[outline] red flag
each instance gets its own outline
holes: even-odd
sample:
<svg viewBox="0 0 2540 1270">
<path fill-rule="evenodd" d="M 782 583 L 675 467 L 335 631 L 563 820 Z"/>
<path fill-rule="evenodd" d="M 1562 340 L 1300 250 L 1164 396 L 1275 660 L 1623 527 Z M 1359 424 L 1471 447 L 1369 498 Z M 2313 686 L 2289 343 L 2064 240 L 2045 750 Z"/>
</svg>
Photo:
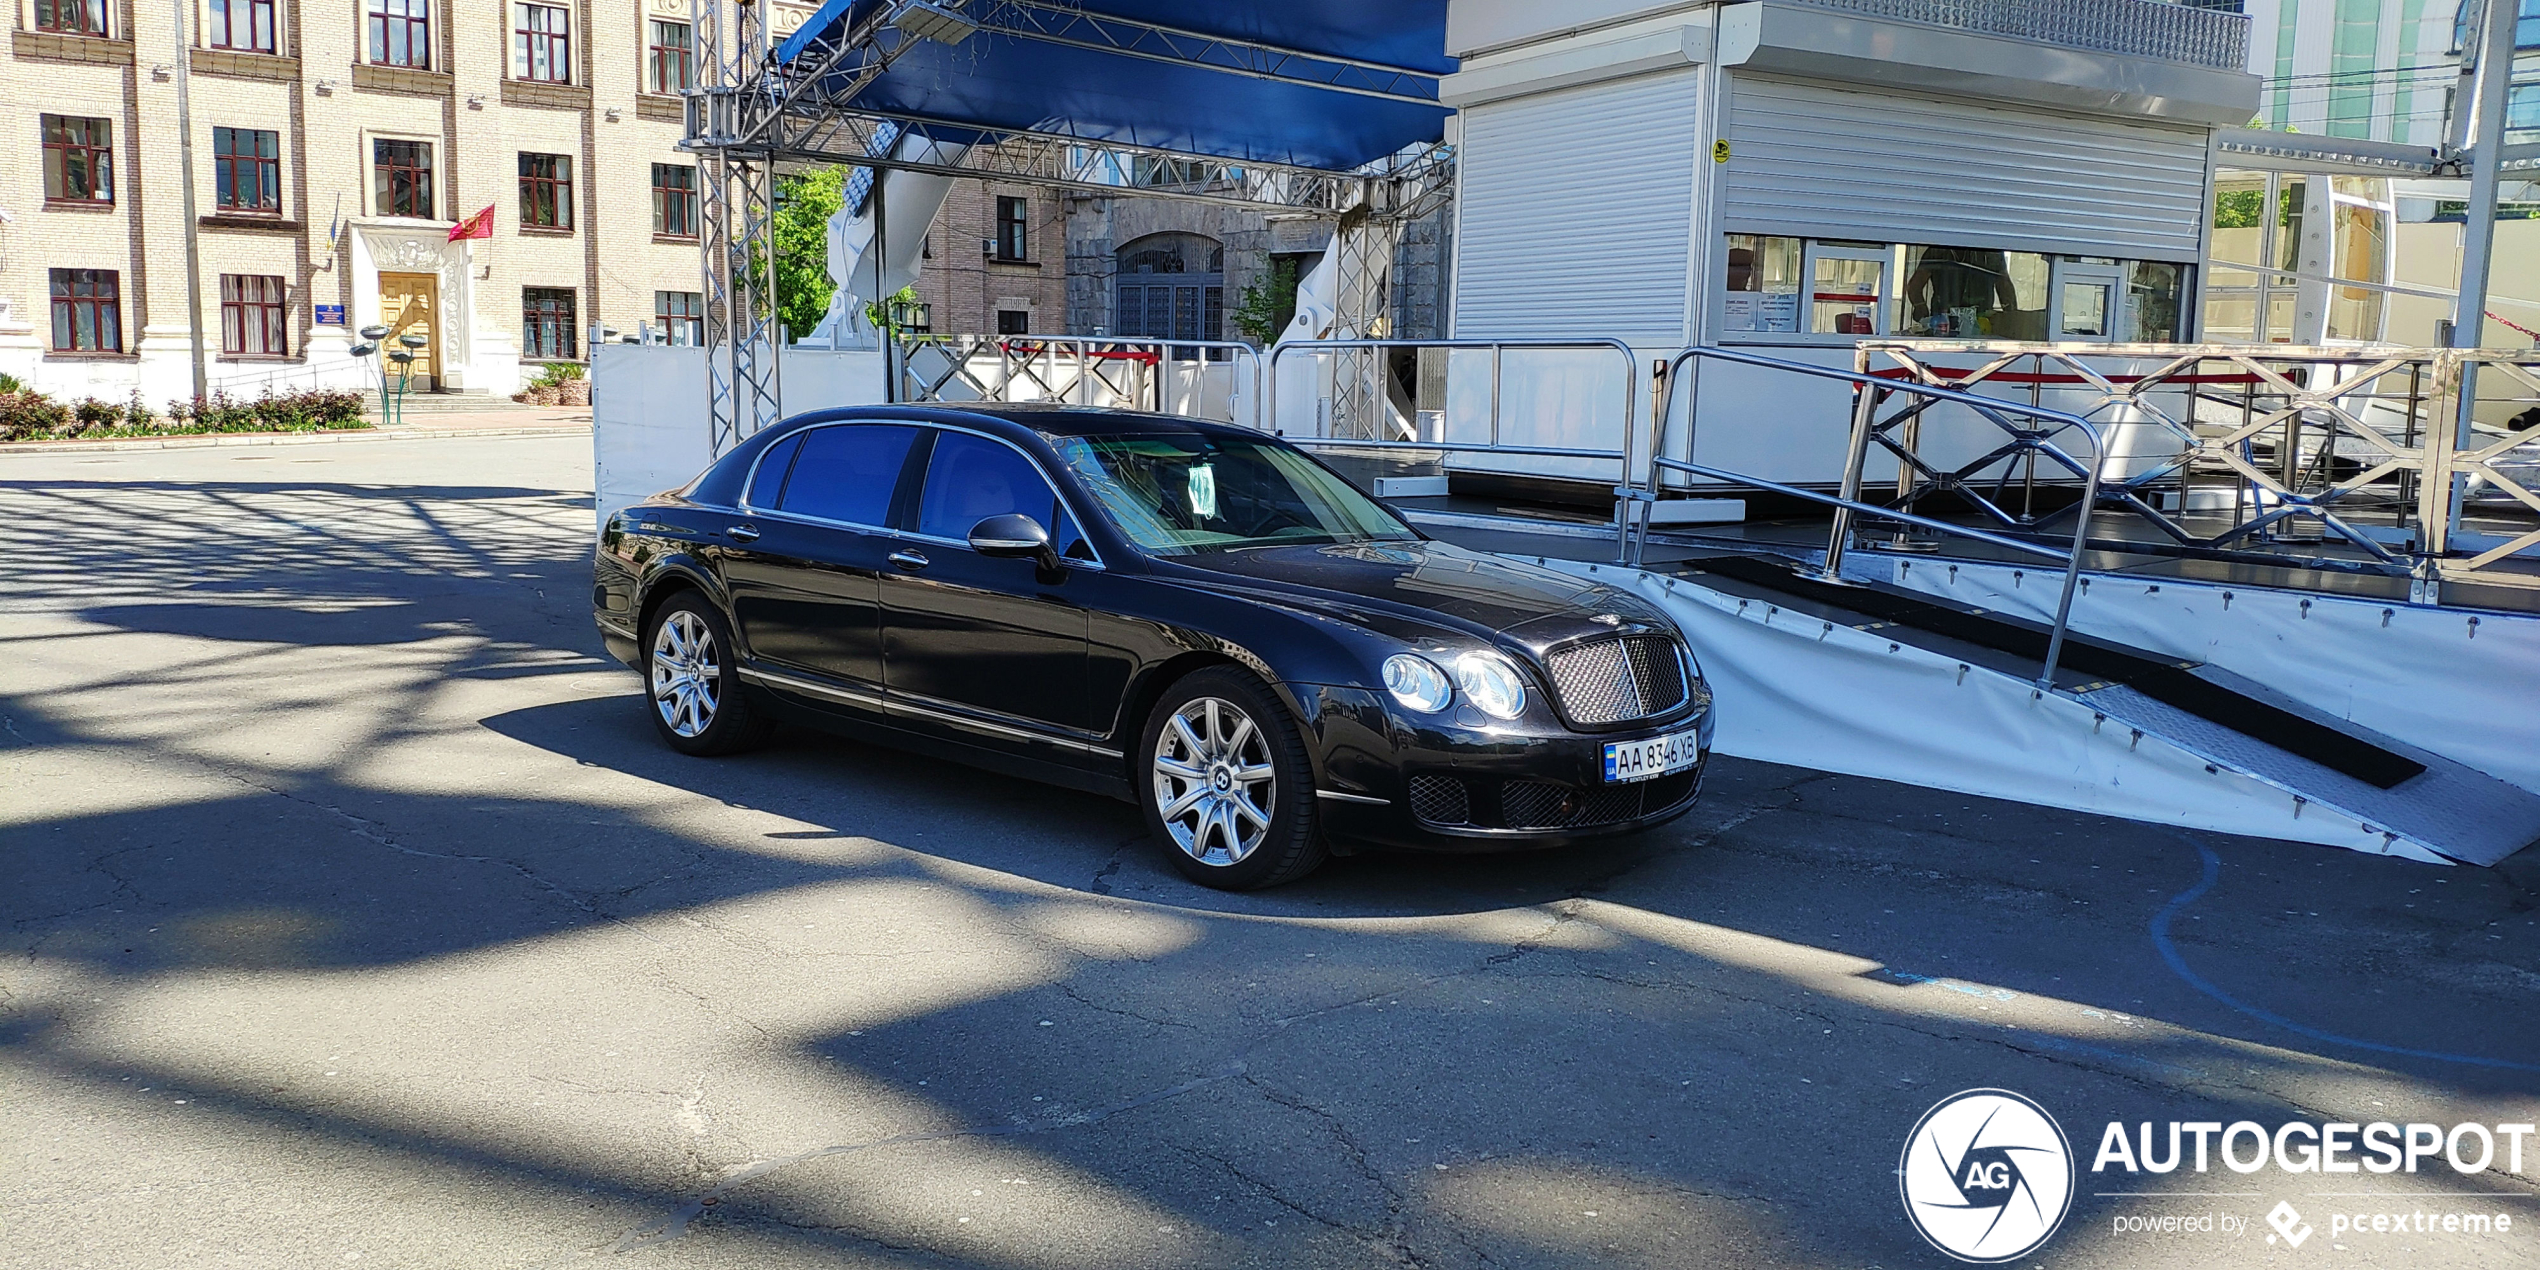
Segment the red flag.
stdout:
<svg viewBox="0 0 2540 1270">
<path fill-rule="evenodd" d="M 448 242 L 479 238 L 491 238 L 493 234 L 494 205 L 489 205 L 477 214 L 458 223 L 448 234 Z"/>
</svg>

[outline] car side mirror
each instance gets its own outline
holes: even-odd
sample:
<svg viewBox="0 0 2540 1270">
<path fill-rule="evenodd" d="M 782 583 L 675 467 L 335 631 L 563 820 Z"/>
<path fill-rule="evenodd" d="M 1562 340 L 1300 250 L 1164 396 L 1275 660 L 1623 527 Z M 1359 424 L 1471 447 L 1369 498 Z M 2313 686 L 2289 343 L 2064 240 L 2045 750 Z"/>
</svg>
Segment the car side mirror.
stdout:
<svg viewBox="0 0 2540 1270">
<path fill-rule="evenodd" d="M 1045 571 L 1055 571 L 1060 568 L 1060 559 L 1051 541 L 1048 530 L 1032 517 L 1022 513 L 1007 513 L 983 519 L 972 528 L 968 541 L 973 550 L 984 556 L 1006 558 L 1030 558 L 1036 560 Z"/>
</svg>

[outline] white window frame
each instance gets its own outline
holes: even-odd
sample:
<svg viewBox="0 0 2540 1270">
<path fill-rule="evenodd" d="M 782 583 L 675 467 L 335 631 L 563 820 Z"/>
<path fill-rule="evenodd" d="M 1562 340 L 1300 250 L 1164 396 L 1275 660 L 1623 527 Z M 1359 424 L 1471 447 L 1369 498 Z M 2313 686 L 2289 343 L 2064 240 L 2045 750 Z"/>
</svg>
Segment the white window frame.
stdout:
<svg viewBox="0 0 2540 1270">
<path fill-rule="evenodd" d="M 2049 282 L 2049 337 L 2055 343 L 2115 343 L 2120 332 L 2129 328 L 2126 311 L 2131 303 L 2130 273 L 2125 262 L 2100 263 L 2059 256 L 2051 258 Z M 2105 332 L 2095 335 L 2066 332 L 2065 295 L 2067 284 L 2104 286 L 2108 295 L 2104 317 Z"/>
<path fill-rule="evenodd" d="M 1899 248 L 1893 244 L 1862 246 L 1824 243 L 1812 238 L 1805 240 L 1801 269 L 1802 286 L 1798 330 L 1793 338 L 1803 342 L 1822 344 L 1848 344 L 1863 338 L 1885 338 L 1892 327 L 1896 265 Z M 1875 263 L 1879 270 L 1873 309 L 1874 331 L 1867 335 L 1818 332 L 1814 330 L 1814 306 L 1818 301 L 1817 265 L 1820 260 L 1843 260 Z"/>
</svg>

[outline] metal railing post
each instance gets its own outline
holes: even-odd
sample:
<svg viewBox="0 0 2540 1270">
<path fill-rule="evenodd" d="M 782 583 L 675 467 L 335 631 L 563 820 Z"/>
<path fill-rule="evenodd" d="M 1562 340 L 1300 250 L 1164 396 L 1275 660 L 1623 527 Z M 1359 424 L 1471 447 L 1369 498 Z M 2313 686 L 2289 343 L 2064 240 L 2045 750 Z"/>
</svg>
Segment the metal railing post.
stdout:
<svg viewBox="0 0 2540 1270">
<path fill-rule="evenodd" d="M 1839 488 L 1840 497 L 1848 503 L 1859 500 L 1869 436 L 1874 424 L 1878 398 L 1868 369 L 1869 351 L 1864 348 L 1856 350 L 1855 405 L 1844 471 Z M 1839 581 L 1844 557 L 1851 533 L 1852 515 L 1850 507 L 1838 506 L 1832 518 L 1825 558 L 1820 573 L 1826 580 Z"/>
</svg>

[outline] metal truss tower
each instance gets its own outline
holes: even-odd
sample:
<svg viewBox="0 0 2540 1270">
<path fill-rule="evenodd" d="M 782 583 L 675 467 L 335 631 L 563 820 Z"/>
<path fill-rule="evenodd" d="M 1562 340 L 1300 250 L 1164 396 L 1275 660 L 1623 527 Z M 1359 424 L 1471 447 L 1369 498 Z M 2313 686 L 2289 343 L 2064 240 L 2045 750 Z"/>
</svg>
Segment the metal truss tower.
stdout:
<svg viewBox="0 0 2540 1270">
<path fill-rule="evenodd" d="M 780 417 L 780 329 L 773 271 L 774 186 L 782 167 L 840 164 L 1017 181 L 1100 196 L 1176 198 L 1330 216 L 1340 221 L 1343 273 L 1338 322 L 1363 335 L 1387 320 L 1389 270 L 1402 223 L 1434 212 L 1452 196 L 1453 155 L 1444 144 L 1417 147 L 1350 172 L 1241 161 L 1028 130 L 1001 130 L 982 143 L 977 131 L 852 109 L 849 103 L 921 39 L 955 43 L 978 31 L 1364 96 L 1435 105 L 1417 92 L 1419 73 L 1382 64 L 1288 49 L 1086 12 L 1041 0 L 899 1 L 810 37 L 794 58 L 777 62 L 764 0 L 693 0 L 701 85 L 687 94 L 685 148 L 698 156 L 712 440 L 718 454 Z M 887 126 L 917 140 L 942 139 L 956 146 L 885 145 L 877 134 Z M 957 152 L 949 163 L 894 156 Z"/>
</svg>

